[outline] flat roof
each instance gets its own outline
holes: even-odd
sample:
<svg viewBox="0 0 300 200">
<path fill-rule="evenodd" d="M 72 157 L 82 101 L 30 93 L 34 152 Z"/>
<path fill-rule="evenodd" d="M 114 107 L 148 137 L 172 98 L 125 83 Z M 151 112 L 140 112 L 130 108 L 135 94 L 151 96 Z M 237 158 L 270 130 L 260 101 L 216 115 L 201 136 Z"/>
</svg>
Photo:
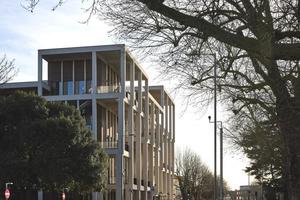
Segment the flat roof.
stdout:
<svg viewBox="0 0 300 200">
<path fill-rule="evenodd" d="M 36 81 L 32 81 L 28 82 L 11 82 L 0 84 L 0 89 L 16 89 L 21 88 L 19 89 L 24 88 L 37 88 L 38 86 L 38 82 Z M 44 88 L 48 88 L 48 85 L 44 82 L 43 81 L 43 86 Z"/>
</svg>

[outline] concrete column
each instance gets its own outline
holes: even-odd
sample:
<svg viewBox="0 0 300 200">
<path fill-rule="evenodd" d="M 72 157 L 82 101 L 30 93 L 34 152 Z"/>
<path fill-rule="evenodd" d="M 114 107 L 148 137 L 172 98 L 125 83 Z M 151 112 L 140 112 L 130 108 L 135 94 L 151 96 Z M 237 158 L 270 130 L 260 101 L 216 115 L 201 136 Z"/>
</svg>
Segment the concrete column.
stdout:
<svg viewBox="0 0 300 200">
<path fill-rule="evenodd" d="M 64 68 L 63 61 L 60 61 L 60 76 L 61 74 L 59 85 L 59 95 L 64 95 L 64 77 L 63 79 Z"/>
<path fill-rule="evenodd" d="M 39 190 L 37 196 L 38 194 L 38 200 L 43 200 L 43 191 L 41 190 Z"/>
<path fill-rule="evenodd" d="M 154 133 L 155 135 L 154 124 L 154 110 L 155 104 L 152 102 L 150 109 L 150 122 L 151 122 L 149 131 L 151 132 L 151 139 L 149 149 L 150 153 L 149 151 L 149 175 L 148 179 L 150 182 L 150 196 L 147 198 L 152 200 L 153 198 L 154 192 L 153 188 L 154 190 L 154 161 L 153 163 L 154 149 L 155 140 Z"/>
<path fill-rule="evenodd" d="M 155 143 L 155 129 L 154 125 L 155 121 L 155 106 L 156 106 L 152 101 L 151 106 L 151 111 L 150 116 L 151 122 L 150 126 L 151 138 L 151 145 L 153 146 Z"/>
<path fill-rule="evenodd" d="M 159 150 L 160 144 L 160 133 L 161 135 L 160 128 L 159 120 L 160 118 L 160 111 L 157 107 L 156 111 L 155 115 L 156 115 L 156 131 L 155 150 L 155 191 L 157 194 L 160 190 L 160 173 L 161 171 L 159 163 L 160 163 L 160 159 L 158 158 L 160 154 Z"/>
<path fill-rule="evenodd" d="M 172 139 L 175 140 L 175 106 L 172 102 Z"/>
<path fill-rule="evenodd" d="M 38 52 L 38 96 L 42 96 L 42 78 L 43 72 L 42 74 L 43 70 L 42 61 L 42 56 L 40 52 Z"/>
<path fill-rule="evenodd" d="M 97 105 L 95 93 L 96 93 L 97 74 L 97 61 L 96 52 L 92 52 L 92 125 L 93 137 L 96 141 L 97 139 Z"/>
<path fill-rule="evenodd" d="M 151 132 L 150 148 L 150 152 L 149 157 L 150 155 L 149 162 L 149 180 L 151 184 L 151 186 L 153 186 L 154 180 L 154 166 L 153 157 L 154 153 L 155 137 L 154 120 L 155 120 L 154 118 L 155 114 L 154 116 L 155 109 L 154 111 L 155 105 L 153 102 L 151 105 L 150 123 L 151 122 L 149 131 Z"/>
<path fill-rule="evenodd" d="M 171 100 L 168 96 L 168 113 L 168 124 L 169 128 L 167 140 L 167 145 L 168 165 L 167 184 L 168 190 L 167 192 L 170 196 L 172 188 L 171 179 L 171 164 L 172 166 L 171 159 L 172 155 L 171 150 L 172 130 L 172 119 L 171 114 L 172 116 L 171 105 Z"/>
<path fill-rule="evenodd" d="M 140 113 L 137 113 L 136 117 L 135 121 L 136 119 L 136 153 L 135 164 L 137 184 L 136 198 L 139 199 L 141 199 L 141 118 Z"/>
<path fill-rule="evenodd" d="M 86 79 L 87 75 L 86 72 L 86 68 L 87 62 L 85 58 L 84 60 L 84 93 L 88 93 L 87 89 L 86 85 L 87 87 Z"/>
<path fill-rule="evenodd" d="M 165 110 L 164 115 L 165 119 L 164 130 L 164 153 L 163 151 L 164 156 L 165 170 L 164 174 L 165 174 L 163 178 L 164 189 L 164 193 L 167 193 L 169 184 L 168 183 L 167 175 L 168 163 L 168 99 L 166 94 L 165 97 L 165 102 L 164 106 Z"/>
<path fill-rule="evenodd" d="M 134 102 L 134 94 L 135 90 L 134 86 L 135 72 L 134 74 L 135 68 L 135 66 L 133 62 L 131 62 L 130 65 L 130 100 L 128 110 L 128 124 L 129 144 L 129 179 L 128 183 L 129 187 L 127 188 L 131 191 L 128 191 L 126 199 L 131 200 L 133 200 L 132 194 L 133 190 L 134 167 L 134 138 L 135 134 L 134 127 L 134 114 L 133 110 Z"/>
<path fill-rule="evenodd" d="M 92 52 L 92 129 L 93 137 L 97 142 L 97 102 L 95 94 L 96 92 L 97 74 L 97 62 L 96 51 Z M 98 193 L 94 192 L 92 194 L 92 200 L 97 200 L 97 194 Z"/>
<path fill-rule="evenodd" d="M 165 125 L 164 119 L 165 121 L 164 114 L 165 116 L 165 111 L 163 111 L 160 117 L 161 117 L 160 134 L 160 150 L 161 148 L 160 155 L 160 165 L 161 163 L 160 170 L 160 192 L 164 192 L 165 183 L 164 181 L 163 174 L 164 176 L 163 167 L 163 154 L 164 156 L 163 148 L 164 143 Z M 161 93 L 161 105 L 164 110 L 165 101 L 165 98 L 164 91 L 162 88 Z"/>
<path fill-rule="evenodd" d="M 141 168 L 142 167 L 141 164 L 142 159 L 141 156 L 141 143 L 142 127 L 142 119 L 141 115 L 142 109 L 141 104 L 142 106 L 142 74 L 140 70 L 139 69 L 137 73 L 138 83 L 138 109 L 136 123 L 137 134 L 136 137 L 136 167 L 137 189 L 137 194 L 136 198 L 139 199 L 141 199 L 141 181 L 142 177 Z"/>
<path fill-rule="evenodd" d="M 125 85 L 126 69 L 125 71 L 126 63 L 126 53 L 124 48 L 120 50 L 120 75 L 121 91 L 119 96 L 118 107 L 118 152 L 116 156 L 116 200 L 123 200 L 123 191 L 124 187 L 123 178 L 124 180 L 123 174 L 124 170 L 123 155 L 125 142 L 124 138 L 125 132 L 125 107 L 124 103 L 125 93 Z"/>
<path fill-rule="evenodd" d="M 143 157 L 143 176 L 145 192 L 144 193 L 144 199 L 146 200 L 148 199 L 147 195 L 148 181 L 148 166 L 149 162 L 148 155 L 148 143 L 147 143 L 149 136 L 149 93 L 148 80 L 145 80 L 145 84 L 144 88 L 145 92 L 145 102 L 143 105 L 145 106 L 144 111 L 145 109 L 144 118 L 144 129 L 143 131 L 144 133 Z"/>
<path fill-rule="evenodd" d="M 95 94 L 97 93 L 97 56 L 95 51 L 93 51 L 92 54 L 92 84 L 91 82 L 92 86 L 92 93 Z"/>
</svg>

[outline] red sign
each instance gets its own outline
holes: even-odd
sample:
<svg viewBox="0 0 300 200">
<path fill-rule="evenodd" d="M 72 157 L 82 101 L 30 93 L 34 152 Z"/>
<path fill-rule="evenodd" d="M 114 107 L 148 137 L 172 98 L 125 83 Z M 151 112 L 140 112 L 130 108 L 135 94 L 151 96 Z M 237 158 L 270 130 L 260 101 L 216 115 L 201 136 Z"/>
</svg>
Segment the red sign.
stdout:
<svg viewBox="0 0 300 200">
<path fill-rule="evenodd" d="M 62 200 L 65 200 L 66 196 L 64 192 L 62 192 Z"/>
<path fill-rule="evenodd" d="M 5 198 L 5 199 L 9 199 L 10 195 L 10 193 L 9 189 L 6 189 L 4 194 Z"/>
</svg>

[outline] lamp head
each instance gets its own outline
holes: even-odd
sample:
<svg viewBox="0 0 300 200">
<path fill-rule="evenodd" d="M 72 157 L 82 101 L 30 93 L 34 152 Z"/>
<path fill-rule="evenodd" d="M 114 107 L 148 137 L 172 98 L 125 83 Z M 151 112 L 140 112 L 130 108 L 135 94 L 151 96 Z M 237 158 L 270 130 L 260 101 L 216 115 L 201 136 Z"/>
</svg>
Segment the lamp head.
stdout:
<svg viewBox="0 0 300 200">
<path fill-rule="evenodd" d="M 211 116 L 208 116 L 209 121 L 211 121 Z"/>
</svg>

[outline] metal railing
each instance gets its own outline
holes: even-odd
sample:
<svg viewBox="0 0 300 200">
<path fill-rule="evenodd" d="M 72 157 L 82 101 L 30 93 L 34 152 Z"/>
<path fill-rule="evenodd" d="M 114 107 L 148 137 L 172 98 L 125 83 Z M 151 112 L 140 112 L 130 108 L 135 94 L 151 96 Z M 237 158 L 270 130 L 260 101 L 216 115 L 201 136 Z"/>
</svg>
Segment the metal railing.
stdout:
<svg viewBox="0 0 300 200">
<path fill-rule="evenodd" d="M 117 85 L 110 85 L 108 86 L 97 86 L 97 93 L 116 93 L 120 92 L 120 87 Z"/>
<path fill-rule="evenodd" d="M 100 142 L 101 147 L 104 148 L 118 148 L 118 142 L 116 141 L 106 141 L 104 142 Z"/>
<path fill-rule="evenodd" d="M 112 176 L 109 176 L 108 179 L 108 184 L 116 184 L 116 177 Z"/>
</svg>

